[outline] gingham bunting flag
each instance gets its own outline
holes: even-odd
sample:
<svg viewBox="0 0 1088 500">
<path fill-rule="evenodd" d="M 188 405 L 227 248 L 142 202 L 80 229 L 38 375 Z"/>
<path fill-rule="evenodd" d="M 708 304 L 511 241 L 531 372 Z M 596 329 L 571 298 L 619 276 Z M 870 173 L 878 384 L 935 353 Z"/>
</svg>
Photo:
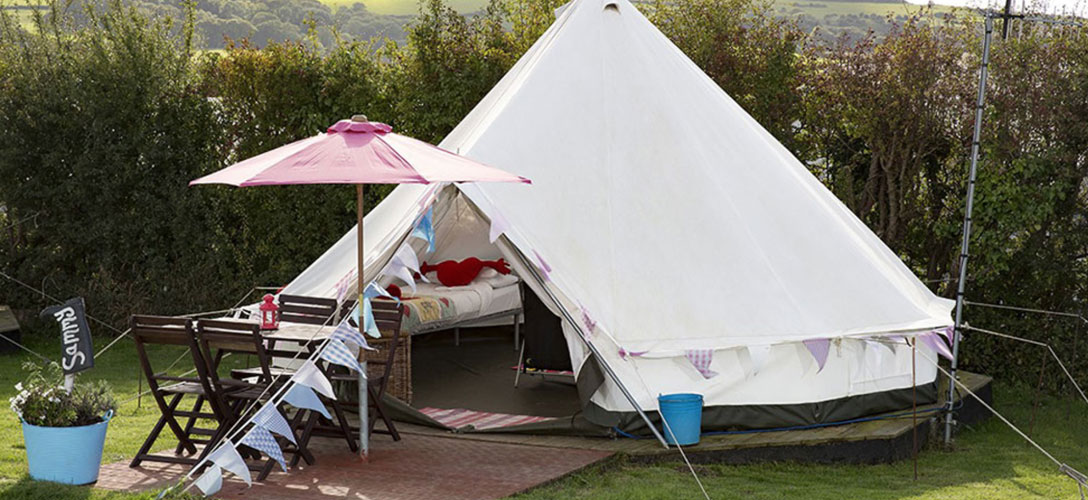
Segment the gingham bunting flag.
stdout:
<svg viewBox="0 0 1088 500">
<path fill-rule="evenodd" d="M 347 367 L 357 372 L 362 373 L 362 369 L 355 357 L 347 346 L 339 340 L 330 338 L 320 355 L 321 359 L 343 366 Z"/>
<path fill-rule="evenodd" d="M 339 341 L 352 343 L 361 348 L 369 350 L 375 350 L 368 345 L 365 337 L 345 320 L 339 324 L 330 337 Z"/>
<path fill-rule="evenodd" d="M 335 394 L 329 381 L 322 371 L 311 361 L 307 360 L 303 364 L 295 373 L 291 378 L 292 381 L 304 385 L 313 389 L 325 396 L 331 399 L 336 399 Z"/>
<path fill-rule="evenodd" d="M 331 415 L 315 392 L 310 387 L 303 385 L 295 384 L 288 389 L 283 398 L 283 401 L 297 408 L 316 411 L 323 415 L 326 419 L 331 419 Z"/>
<path fill-rule="evenodd" d="M 534 248 L 533 253 L 537 261 L 537 267 L 545 281 L 550 281 L 550 275 L 552 271 L 551 267 L 538 252 Z"/>
<path fill-rule="evenodd" d="M 222 485 L 222 470 L 220 466 L 213 464 L 198 478 L 193 483 L 203 494 L 205 497 L 213 495 L 221 489 Z"/>
<path fill-rule="evenodd" d="M 218 448 L 208 455 L 208 460 L 216 464 L 226 470 L 231 472 L 240 478 L 249 485 L 253 485 L 249 469 L 237 450 L 233 442 L 228 439 L 224 439 Z"/>
<path fill-rule="evenodd" d="M 718 375 L 718 372 L 710 369 L 710 365 L 713 359 L 713 349 L 698 349 L 696 350 L 686 350 L 685 357 L 705 379 L 709 379 Z"/>
<path fill-rule="evenodd" d="M 257 412 L 252 419 L 253 423 L 285 438 L 297 445 L 297 442 L 289 424 L 280 412 L 271 404 L 264 404 Z"/>
<path fill-rule="evenodd" d="M 240 443 L 263 453 L 279 463 L 285 473 L 287 470 L 283 453 L 273 435 L 266 429 L 260 426 L 253 426 L 247 434 L 242 439 Z"/>
</svg>

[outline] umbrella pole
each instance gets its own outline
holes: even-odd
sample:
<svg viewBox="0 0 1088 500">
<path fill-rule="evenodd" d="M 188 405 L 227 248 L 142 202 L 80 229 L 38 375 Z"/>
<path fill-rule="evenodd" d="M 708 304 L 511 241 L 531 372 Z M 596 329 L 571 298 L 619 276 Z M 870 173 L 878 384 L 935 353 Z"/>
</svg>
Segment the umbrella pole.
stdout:
<svg viewBox="0 0 1088 500">
<path fill-rule="evenodd" d="M 368 389 L 366 353 L 360 347 L 361 371 L 358 375 L 359 429 L 360 455 L 365 461 L 368 457 L 369 451 L 369 437 L 368 432 L 369 426 L 368 403 Z M 356 184 L 357 202 L 357 279 L 358 300 L 357 305 L 362 313 L 365 289 L 364 284 L 364 238 L 363 223 L 365 206 L 364 201 L 364 184 Z M 358 327 L 363 331 L 365 318 L 360 317 Z"/>
</svg>

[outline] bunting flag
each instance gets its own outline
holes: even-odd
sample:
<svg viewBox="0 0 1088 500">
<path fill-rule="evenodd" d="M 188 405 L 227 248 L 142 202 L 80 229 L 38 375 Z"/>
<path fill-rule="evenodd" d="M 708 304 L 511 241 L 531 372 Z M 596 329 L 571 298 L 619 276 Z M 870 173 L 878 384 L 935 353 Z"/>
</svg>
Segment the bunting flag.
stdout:
<svg viewBox="0 0 1088 500">
<path fill-rule="evenodd" d="M 220 466 L 213 464 L 198 478 L 193 483 L 203 494 L 205 497 L 213 495 L 221 489 L 222 485 L 222 470 Z"/>
<path fill-rule="evenodd" d="M 710 349 L 705 349 L 701 350 L 686 350 L 685 357 L 705 379 L 709 379 L 718 375 L 718 372 L 711 370 L 710 365 L 713 359 L 714 350 Z"/>
<path fill-rule="evenodd" d="M 304 385 L 315 390 L 325 396 L 331 399 L 336 399 L 331 384 L 327 378 L 317 366 L 310 360 L 306 360 L 290 379 L 298 384 Z"/>
<path fill-rule="evenodd" d="M 373 338 L 380 338 L 380 332 L 376 324 L 370 299 L 364 296 L 361 309 L 363 318 L 360 322 L 360 306 L 356 305 L 352 312 L 351 317 L 358 324 L 362 324 L 365 332 Z"/>
<path fill-rule="evenodd" d="M 586 329 L 585 332 L 586 339 L 588 340 L 590 336 L 594 333 L 597 324 L 595 320 L 593 320 L 588 311 L 583 305 L 579 304 L 579 309 L 581 312 L 581 320 Z"/>
<path fill-rule="evenodd" d="M 247 434 L 242 439 L 240 443 L 263 453 L 280 464 L 284 472 L 287 472 L 286 464 L 283 453 L 273 435 L 266 429 L 260 426 L 253 426 Z"/>
<path fill-rule="evenodd" d="M 389 264 L 386 269 L 382 274 L 399 278 L 411 288 L 414 294 L 417 289 L 415 279 L 414 281 L 412 270 L 408 269 L 399 259 L 394 258 Z"/>
<path fill-rule="evenodd" d="M 489 232 L 489 242 L 494 243 L 502 234 L 506 232 L 509 227 L 507 220 L 500 213 L 491 214 L 491 224 Z"/>
<path fill-rule="evenodd" d="M 332 418 L 328 411 L 315 392 L 307 386 L 295 384 L 291 386 L 286 392 L 283 398 L 283 401 L 297 408 L 316 411 L 323 415 L 327 420 Z"/>
<path fill-rule="evenodd" d="M 416 228 L 412 231 L 411 236 L 422 239 L 428 242 L 428 252 L 432 254 L 435 250 L 435 231 L 433 225 L 433 205 L 425 212 Z"/>
<path fill-rule="evenodd" d="M 340 323 L 329 338 L 345 342 L 349 342 L 360 348 L 368 350 L 375 350 L 367 344 L 365 337 L 346 320 Z"/>
<path fill-rule="evenodd" d="M 817 364 L 818 367 L 817 374 L 824 368 L 829 352 L 831 340 L 823 337 L 823 339 L 814 339 L 804 340 L 803 343 L 813 357 Z"/>
<path fill-rule="evenodd" d="M 352 286 L 357 282 L 357 271 L 354 267 L 338 281 L 335 286 L 336 290 L 336 299 L 338 303 L 343 302 L 346 297 L 348 296 Z"/>
<path fill-rule="evenodd" d="M 381 286 L 376 283 L 378 282 L 372 282 L 364 289 L 364 297 L 368 299 L 372 299 L 378 296 L 386 297 L 399 303 L 399 299 L 393 296 Z"/>
<path fill-rule="evenodd" d="M 346 345 L 338 339 L 329 339 L 320 355 L 321 359 L 349 368 L 359 373 L 363 373 L 362 369 L 355 357 Z"/>
<path fill-rule="evenodd" d="M 771 346 L 767 345 L 749 345 L 747 348 L 748 353 L 752 366 L 751 375 L 753 376 L 759 373 L 764 366 L 771 350 Z"/>
<path fill-rule="evenodd" d="M 950 360 L 953 358 L 952 354 L 943 340 L 935 332 L 926 332 L 918 335 L 917 337 L 924 344 L 934 350 L 940 355 Z"/>
<path fill-rule="evenodd" d="M 405 242 L 397 251 L 394 255 L 393 260 L 400 263 L 404 267 L 411 271 L 418 272 L 420 271 L 420 267 L 417 255 L 412 247 Z"/>
<path fill-rule="evenodd" d="M 221 468 L 231 472 L 243 480 L 248 485 L 252 486 L 252 481 L 248 467 L 236 449 L 236 445 L 228 439 L 225 439 L 216 450 L 215 450 L 206 458 L 210 461 L 220 466 Z"/>
<path fill-rule="evenodd" d="M 952 345 L 957 334 L 956 330 L 954 325 L 950 325 L 945 328 L 936 330 L 933 331 L 943 336 L 946 338 L 949 345 Z M 959 334 L 962 335 L 962 332 Z"/>
<path fill-rule="evenodd" d="M 296 439 L 290 426 L 281 413 L 270 402 L 262 406 L 253 417 L 252 422 L 256 425 L 266 429 L 287 439 L 292 443 L 297 445 Z"/>
<path fill-rule="evenodd" d="M 536 258 L 537 262 L 537 266 L 541 273 L 544 280 L 550 281 L 550 273 L 552 272 L 552 268 L 534 248 L 533 253 Z"/>
</svg>

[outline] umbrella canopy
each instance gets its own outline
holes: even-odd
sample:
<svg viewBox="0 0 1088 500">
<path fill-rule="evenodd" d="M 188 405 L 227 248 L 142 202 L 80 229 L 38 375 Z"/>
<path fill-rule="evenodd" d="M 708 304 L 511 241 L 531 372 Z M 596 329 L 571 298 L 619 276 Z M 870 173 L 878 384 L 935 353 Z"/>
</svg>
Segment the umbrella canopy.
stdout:
<svg viewBox="0 0 1088 500">
<path fill-rule="evenodd" d="M 226 184 L 242 187 L 272 185 L 314 184 L 388 184 L 454 182 L 513 182 L 530 183 L 528 179 L 490 167 L 415 139 L 394 133 L 388 124 L 365 121 L 342 120 L 328 128 L 327 133 L 294 142 L 248 159 L 204 177 L 191 181 L 189 185 L 206 184 Z"/>
<path fill-rule="evenodd" d="M 328 128 L 326 133 L 285 145 L 190 182 L 190 185 L 207 184 L 227 184 L 241 187 L 276 185 L 313 184 L 352 184 L 356 185 L 358 232 L 357 289 L 359 306 L 364 303 L 363 215 L 365 211 L 363 191 L 364 184 L 425 184 L 437 182 L 507 182 L 530 183 L 528 179 L 490 167 L 412 138 L 393 133 L 390 125 L 368 121 L 365 116 L 358 115 L 349 120 L 342 120 Z M 360 373 L 359 412 L 361 420 L 360 429 L 368 429 L 366 378 Z M 365 457 L 368 450 L 367 432 L 360 432 L 361 451 Z M 365 373 L 365 357 L 361 364 Z"/>
</svg>

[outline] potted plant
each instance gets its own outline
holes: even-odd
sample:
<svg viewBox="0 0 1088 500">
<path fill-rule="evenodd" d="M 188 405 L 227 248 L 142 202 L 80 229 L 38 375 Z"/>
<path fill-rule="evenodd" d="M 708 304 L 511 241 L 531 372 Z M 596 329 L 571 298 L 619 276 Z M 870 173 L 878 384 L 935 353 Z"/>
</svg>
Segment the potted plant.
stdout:
<svg viewBox="0 0 1088 500">
<path fill-rule="evenodd" d="M 116 407 L 116 403 L 107 384 L 103 380 L 85 384 L 76 383 L 70 392 L 65 390 L 60 366 L 53 362 L 44 367 L 28 361 L 23 368 L 28 375 L 25 381 L 16 385 L 17 394 L 10 399 L 11 407 L 22 423 L 29 473 L 32 478 L 69 484 L 88 484 L 97 481 L 108 423 Z"/>
</svg>

